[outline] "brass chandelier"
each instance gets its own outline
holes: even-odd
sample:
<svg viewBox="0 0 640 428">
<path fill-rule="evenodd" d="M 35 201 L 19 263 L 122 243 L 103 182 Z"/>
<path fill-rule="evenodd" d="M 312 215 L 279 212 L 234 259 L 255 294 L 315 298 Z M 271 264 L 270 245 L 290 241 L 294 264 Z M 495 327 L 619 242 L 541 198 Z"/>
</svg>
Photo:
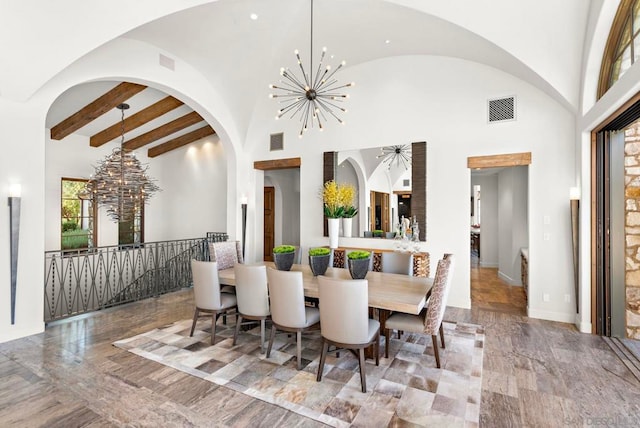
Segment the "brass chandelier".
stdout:
<svg viewBox="0 0 640 428">
<path fill-rule="evenodd" d="M 105 207 L 111 220 L 118 222 L 132 221 L 142 207 L 154 193 L 161 190 L 155 183 L 155 180 L 147 175 L 148 166 L 141 163 L 131 151 L 124 148 L 124 136 L 125 132 L 124 111 L 130 107 L 124 103 L 117 106 L 121 111 L 121 139 L 120 146 L 115 149 L 95 167 L 95 173 L 91 175 L 85 186 L 85 191 L 88 197 L 94 201 L 99 207 Z"/>
<path fill-rule="evenodd" d="M 378 159 L 382 157 L 382 163 L 387 165 L 388 170 L 395 163 L 398 168 L 401 164 L 407 171 L 411 165 L 412 159 L 411 146 L 407 144 L 408 145 L 398 145 L 386 146 L 381 148 L 381 154 L 375 157 Z"/>
<path fill-rule="evenodd" d="M 270 85 L 270 88 L 280 92 L 275 94 L 270 94 L 270 98 L 281 98 L 280 103 L 284 105 L 278 111 L 276 119 L 291 113 L 290 119 L 300 115 L 301 127 L 299 138 L 310 127 L 317 126 L 319 130 L 323 131 L 323 126 L 329 115 L 342 124 L 346 123 L 337 115 L 348 111 L 339 104 L 350 96 L 339 91 L 344 88 L 354 86 L 354 82 L 341 85 L 333 76 L 346 64 L 344 60 L 333 71 L 330 65 L 323 66 L 327 47 L 323 47 L 318 66 L 314 76 L 313 57 L 313 0 L 311 0 L 310 39 L 310 65 L 308 74 L 305 69 L 298 50 L 294 51 L 302 77 L 297 76 L 290 68 L 281 68 L 280 73 L 284 79 L 280 80 L 280 85 Z"/>
</svg>

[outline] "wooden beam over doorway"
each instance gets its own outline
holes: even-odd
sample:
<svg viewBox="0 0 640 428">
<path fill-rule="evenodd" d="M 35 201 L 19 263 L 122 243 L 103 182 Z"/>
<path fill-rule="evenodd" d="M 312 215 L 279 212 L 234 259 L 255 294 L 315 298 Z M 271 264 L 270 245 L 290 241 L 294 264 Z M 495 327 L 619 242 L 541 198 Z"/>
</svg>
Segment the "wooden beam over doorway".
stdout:
<svg viewBox="0 0 640 428">
<path fill-rule="evenodd" d="M 531 152 L 524 152 L 522 153 L 518 153 L 495 155 L 486 156 L 468 157 L 467 164 L 468 168 L 475 169 L 486 168 L 507 167 L 527 165 L 531 164 Z"/>
<path fill-rule="evenodd" d="M 261 161 L 254 161 L 254 169 L 262 170 L 264 171 L 268 170 L 272 170 L 292 168 L 299 168 L 301 165 L 301 158 L 292 158 L 280 159 Z"/>
</svg>

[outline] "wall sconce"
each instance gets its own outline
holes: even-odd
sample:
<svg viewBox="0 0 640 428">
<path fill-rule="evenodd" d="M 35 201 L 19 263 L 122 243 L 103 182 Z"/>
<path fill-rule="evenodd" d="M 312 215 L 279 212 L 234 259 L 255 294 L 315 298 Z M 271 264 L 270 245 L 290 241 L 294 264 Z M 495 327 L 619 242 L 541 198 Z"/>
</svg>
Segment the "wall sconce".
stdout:
<svg viewBox="0 0 640 428">
<path fill-rule="evenodd" d="M 248 199 L 244 194 L 241 198 L 242 218 L 242 250 L 243 260 L 245 257 L 245 253 L 246 233 L 246 227 L 247 209 L 247 205 Z"/>
<path fill-rule="evenodd" d="M 576 306 L 576 313 L 579 313 L 579 304 L 578 300 L 579 292 L 579 205 L 581 193 L 579 187 L 571 187 L 569 192 L 570 198 L 571 225 L 573 258 L 574 276 L 574 287 Z"/>
<path fill-rule="evenodd" d="M 10 212 L 10 252 L 11 274 L 11 324 L 15 325 L 15 310 L 16 298 L 17 276 L 18 249 L 19 239 L 20 215 L 21 189 L 21 185 L 16 183 L 10 185 L 9 190 L 8 204 Z"/>
</svg>

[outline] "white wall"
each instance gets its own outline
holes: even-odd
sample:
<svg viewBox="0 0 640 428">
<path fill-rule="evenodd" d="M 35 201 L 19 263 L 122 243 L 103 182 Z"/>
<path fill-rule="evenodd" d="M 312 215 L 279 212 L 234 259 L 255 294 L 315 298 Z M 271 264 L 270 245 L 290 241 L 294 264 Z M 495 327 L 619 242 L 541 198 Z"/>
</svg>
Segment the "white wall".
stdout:
<svg viewBox="0 0 640 428">
<path fill-rule="evenodd" d="M 146 150 L 139 150 L 135 153 L 142 163 L 149 165 L 148 174 L 155 179 L 162 190 L 152 197 L 145 208 L 145 241 L 149 242 L 187 238 L 204 237 L 209 231 L 226 231 L 226 208 L 222 201 L 226 201 L 227 185 L 226 158 L 217 137 L 212 136 L 192 144 L 151 159 L 146 156 Z M 88 178 L 94 171 L 94 166 L 120 143 L 112 142 L 99 148 L 94 148 L 89 145 L 88 137 L 73 134 L 60 141 L 52 141 L 48 136 L 46 145 L 45 246 L 47 251 L 60 249 L 61 199 L 61 178 Z M 105 209 L 99 208 L 97 246 L 118 245 L 118 225 L 107 217 Z"/>
<path fill-rule="evenodd" d="M 442 57 L 407 56 L 379 60 L 345 69 L 340 79 L 358 82 L 351 92 L 346 126 L 328 123 L 323 133 L 308 132 L 301 140 L 297 138 L 297 120 L 272 121 L 273 99 L 258 100 L 245 148 L 256 160 L 301 156 L 301 245 L 326 245 L 328 239 L 322 237 L 322 203 L 316 196 L 322 183 L 322 153 L 326 151 L 345 150 L 378 146 L 380 141 L 427 141 L 428 174 L 427 197 L 427 248 L 432 256 L 432 268 L 445 251 L 460 254 L 456 267 L 449 304 L 469 308 L 469 187 L 470 173 L 466 166 L 467 156 L 522 152 L 532 152 L 533 161 L 530 169 L 529 210 L 531 222 L 530 311 L 538 317 L 573 322 L 572 306 L 563 302 L 563 294 L 572 290 L 569 226 L 560 220 L 565 218 L 567 189 L 573 181 L 574 171 L 566 166 L 575 164 L 573 148 L 575 121 L 572 114 L 539 90 L 499 70 L 462 60 Z M 486 100 L 506 94 L 517 94 L 518 121 L 488 125 L 486 121 Z M 285 132 L 285 151 L 276 154 L 268 152 L 261 143 L 265 136 L 277 132 Z M 542 220 L 544 214 L 552 216 L 551 241 L 543 241 Z M 348 238 L 341 240 L 342 245 L 374 245 L 368 240 Z M 541 301 L 543 292 L 554 297 L 548 302 Z M 384 246 L 386 239 L 374 244 Z"/>
<path fill-rule="evenodd" d="M 512 285 L 521 285 L 520 270 L 520 249 L 527 246 L 528 236 L 527 215 L 526 211 L 527 203 L 527 172 L 526 167 L 514 167 L 502 170 L 498 175 L 498 240 L 499 244 L 498 253 L 499 260 L 498 273 L 501 278 Z"/>
<path fill-rule="evenodd" d="M 498 256 L 499 223 L 498 216 L 498 174 L 474 176 L 471 181 L 473 185 L 480 185 L 480 215 L 481 219 L 480 230 L 480 263 L 482 267 L 498 267 L 499 263 Z"/>
</svg>

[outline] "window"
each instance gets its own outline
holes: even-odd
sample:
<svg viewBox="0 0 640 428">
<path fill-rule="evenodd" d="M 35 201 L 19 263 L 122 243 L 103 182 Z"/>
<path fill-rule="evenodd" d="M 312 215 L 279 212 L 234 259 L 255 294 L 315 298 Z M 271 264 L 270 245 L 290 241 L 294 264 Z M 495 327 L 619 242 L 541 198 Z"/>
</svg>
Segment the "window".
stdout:
<svg viewBox="0 0 640 428">
<path fill-rule="evenodd" d="M 136 206 L 132 220 L 122 221 L 118 222 L 118 229 L 119 237 L 118 241 L 119 245 L 135 245 L 144 242 L 144 202 L 140 206 Z"/>
<path fill-rule="evenodd" d="M 82 198 L 86 180 L 69 178 L 63 178 L 61 184 L 61 250 L 85 249 L 94 247 L 96 242 L 96 210 L 91 200 Z"/>
<path fill-rule="evenodd" d="M 605 50 L 602 64 L 598 89 L 598 98 L 602 97 L 607 90 L 636 62 L 640 60 L 640 0 L 622 0 L 615 17 L 609 36 Z"/>
</svg>

